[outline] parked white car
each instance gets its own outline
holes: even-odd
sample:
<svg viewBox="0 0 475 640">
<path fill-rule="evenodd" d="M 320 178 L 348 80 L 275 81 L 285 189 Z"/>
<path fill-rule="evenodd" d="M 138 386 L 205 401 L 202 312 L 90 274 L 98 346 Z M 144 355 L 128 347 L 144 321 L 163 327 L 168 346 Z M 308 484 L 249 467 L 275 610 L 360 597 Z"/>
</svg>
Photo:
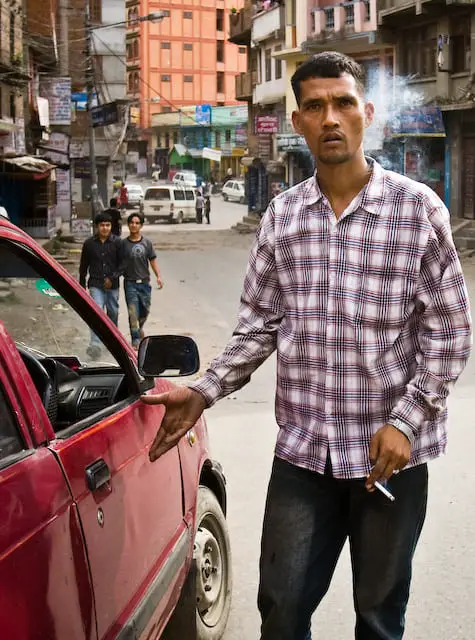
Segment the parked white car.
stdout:
<svg viewBox="0 0 475 640">
<path fill-rule="evenodd" d="M 146 189 L 143 205 L 143 214 L 147 223 L 154 223 L 160 221 L 166 221 L 170 223 L 182 223 L 186 221 L 196 221 L 196 196 L 194 188 L 183 188 L 176 185 L 161 185 L 159 186 L 151 186 Z"/>
<path fill-rule="evenodd" d="M 182 171 L 176 173 L 173 178 L 173 184 L 185 187 L 185 186 L 198 187 L 198 177 L 196 173 L 192 171 Z"/>
<path fill-rule="evenodd" d="M 128 201 L 127 208 L 138 208 L 142 211 L 142 204 L 144 197 L 144 191 L 141 185 L 133 184 L 126 184 L 127 191 L 128 195 Z"/>
<path fill-rule="evenodd" d="M 244 204 L 245 200 L 245 190 L 244 181 L 240 180 L 230 180 L 225 183 L 222 189 L 222 194 L 225 201 L 230 200 L 234 200 Z"/>
</svg>

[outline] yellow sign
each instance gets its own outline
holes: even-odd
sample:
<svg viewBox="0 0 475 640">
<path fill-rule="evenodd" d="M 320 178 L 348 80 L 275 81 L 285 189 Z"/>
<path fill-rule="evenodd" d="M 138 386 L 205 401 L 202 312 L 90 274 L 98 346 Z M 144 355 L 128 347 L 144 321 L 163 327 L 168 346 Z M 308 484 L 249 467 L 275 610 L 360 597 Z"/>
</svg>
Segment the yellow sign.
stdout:
<svg viewBox="0 0 475 640">
<path fill-rule="evenodd" d="M 241 157 L 245 155 L 245 150 L 246 149 L 237 147 L 232 149 L 232 157 Z"/>
<path fill-rule="evenodd" d="M 133 124 L 140 124 L 140 109 L 137 107 L 131 107 L 130 110 L 130 123 Z"/>
</svg>

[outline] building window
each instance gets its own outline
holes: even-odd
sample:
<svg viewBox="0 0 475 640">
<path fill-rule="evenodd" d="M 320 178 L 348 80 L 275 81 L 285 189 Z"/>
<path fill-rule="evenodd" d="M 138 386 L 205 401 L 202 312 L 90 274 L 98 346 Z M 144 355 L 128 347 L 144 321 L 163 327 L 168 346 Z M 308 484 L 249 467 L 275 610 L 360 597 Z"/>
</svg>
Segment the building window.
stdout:
<svg viewBox="0 0 475 640">
<path fill-rule="evenodd" d="M 191 75 L 185 75 L 184 78 L 184 82 L 187 83 L 192 83 L 193 81 L 193 76 Z"/>
<path fill-rule="evenodd" d="M 332 8 L 326 8 L 324 9 L 325 19 L 325 29 L 331 30 L 334 29 L 335 24 L 334 23 L 334 9 Z"/>
<path fill-rule="evenodd" d="M 222 9 L 217 9 L 216 12 L 216 29 L 219 33 L 224 31 L 224 10 Z"/>
<path fill-rule="evenodd" d="M 183 18 L 186 19 L 191 19 L 193 18 L 193 14 L 192 11 L 184 11 L 183 14 Z"/>
<path fill-rule="evenodd" d="M 354 4 L 344 5 L 344 22 L 345 26 L 354 26 L 355 21 L 354 12 Z"/>
<path fill-rule="evenodd" d="M 10 93 L 10 117 L 14 122 L 16 119 L 16 100 L 14 92 Z"/>
<path fill-rule="evenodd" d="M 371 17 L 371 9 L 370 0 L 364 0 L 363 5 L 364 3 L 365 10 L 364 17 L 364 21 L 370 21 Z"/>
<path fill-rule="evenodd" d="M 452 22 L 451 27 L 450 45 L 451 47 L 452 68 L 451 69 L 453 73 L 459 73 L 470 70 L 471 64 L 471 29 L 470 16 L 461 16 Z"/>
<path fill-rule="evenodd" d="M 224 72 L 217 72 L 217 93 L 224 93 Z"/>
<path fill-rule="evenodd" d="M 161 13 L 162 13 L 164 17 L 170 17 L 170 11 L 168 10 L 162 10 Z"/>
<path fill-rule="evenodd" d="M 15 55 L 15 17 L 16 17 L 14 12 L 10 12 L 10 19 L 9 42 L 10 54 L 10 58 L 12 61 Z"/>
<path fill-rule="evenodd" d="M 138 17 L 138 11 L 136 7 L 129 9 L 128 14 L 128 22 L 129 26 L 133 26 L 136 21 Z"/>
<path fill-rule="evenodd" d="M 170 135 L 171 134 L 167 133 L 165 135 L 165 148 L 167 148 L 167 150 L 170 146 Z"/>
<path fill-rule="evenodd" d="M 215 134 L 215 146 L 218 148 L 220 148 L 221 144 L 221 133 L 220 131 L 216 131 Z"/>
<path fill-rule="evenodd" d="M 276 57 L 275 62 L 275 79 L 281 79 L 282 77 L 282 60 Z M 274 53 L 279 52 L 283 49 L 281 45 L 277 45 L 274 50 Z"/>
<path fill-rule="evenodd" d="M 225 141 L 226 143 L 230 143 L 231 141 L 231 130 L 226 130 L 225 133 Z"/>
<path fill-rule="evenodd" d="M 423 77 L 432 77 L 436 75 L 437 41 L 437 25 L 433 24 L 420 28 L 408 30 L 404 32 L 405 40 L 403 63 L 403 75 Z"/>
<path fill-rule="evenodd" d="M 265 52 L 265 81 L 268 82 L 272 80 L 272 50 L 270 49 L 266 49 Z"/>
<path fill-rule="evenodd" d="M 172 76 L 164 74 L 166 75 L 161 75 L 161 82 L 171 82 L 171 77 Z"/>
<path fill-rule="evenodd" d="M 134 92 L 138 92 L 140 87 L 140 77 L 138 72 L 135 72 L 134 75 Z"/>
<path fill-rule="evenodd" d="M 247 52 L 247 48 L 245 47 L 239 47 L 238 49 L 238 53 L 241 54 L 246 54 Z"/>
<path fill-rule="evenodd" d="M 171 44 L 172 43 L 163 41 L 162 43 L 161 41 L 161 48 L 164 49 L 171 49 Z"/>
<path fill-rule="evenodd" d="M 161 113 L 171 113 L 172 110 L 170 106 L 162 106 L 161 109 Z M 168 146 L 167 144 L 166 146 Z"/>
<path fill-rule="evenodd" d="M 102 0 L 89 0 L 90 22 L 94 24 L 100 24 L 102 21 Z"/>
<path fill-rule="evenodd" d="M 135 58 L 139 58 L 139 40 L 137 39 L 135 39 L 133 43 L 133 57 Z"/>
<path fill-rule="evenodd" d="M 217 62 L 224 63 L 224 52 L 225 48 L 224 45 L 224 41 L 218 39 L 217 44 Z"/>
<path fill-rule="evenodd" d="M 191 43 L 184 43 L 183 47 L 185 51 L 192 51 L 193 49 L 193 44 Z"/>
<path fill-rule="evenodd" d="M 129 42 L 126 47 L 126 56 L 128 60 L 132 59 L 133 55 L 133 47 L 131 43 Z"/>
<path fill-rule="evenodd" d="M 175 131 L 173 133 L 173 143 L 176 144 L 178 143 L 178 133 L 179 132 Z"/>
<path fill-rule="evenodd" d="M 129 92 L 133 92 L 133 74 L 131 73 L 128 74 L 127 84 L 128 90 Z"/>
</svg>

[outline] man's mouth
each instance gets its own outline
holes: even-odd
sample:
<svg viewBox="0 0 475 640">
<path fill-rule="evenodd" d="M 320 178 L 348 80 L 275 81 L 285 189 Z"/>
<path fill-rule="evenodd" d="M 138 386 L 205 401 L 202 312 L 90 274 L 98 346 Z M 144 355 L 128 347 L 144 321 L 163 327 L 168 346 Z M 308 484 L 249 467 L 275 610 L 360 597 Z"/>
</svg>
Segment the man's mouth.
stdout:
<svg viewBox="0 0 475 640">
<path fill-rule="evenodd" d="M 330 133 L 332 134 L 328 134 L 324 135 L 322 139 L 324 143 L 333 142 L 340 142 L 344 139 L 343 138 L 340 134 L 334 133 Z"/>
</svg>

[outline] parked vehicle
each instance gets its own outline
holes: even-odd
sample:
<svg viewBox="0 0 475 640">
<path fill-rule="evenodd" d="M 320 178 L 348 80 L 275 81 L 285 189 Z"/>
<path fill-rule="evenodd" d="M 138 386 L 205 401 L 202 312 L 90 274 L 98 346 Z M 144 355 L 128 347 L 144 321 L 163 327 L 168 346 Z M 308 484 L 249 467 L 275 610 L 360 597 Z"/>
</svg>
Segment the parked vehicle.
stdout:
<svg viewBox="0 0 475 640">
<path fill-rule="evenodd" d="M 70 274 L 21 230 L 0 217 L 0 447 L 0 637 L 13 640 L 117 639 L 216 640 L 222 638 L 230 607 L 231 561 L 226 520 L 226 489 L 221 466 L 211 458 L 205 421 L 202 417 L 177 445 L 152 464 L 147 453 L 163 416 L 163 408 L 141 404 L 140 394 L 164 392 L 174 387 L 170 376 L 191 374 L 199 368 L 198 348 L 191 338 L 180 336 L 157 336 L 144 339 L 137 358 L 123 336 Z M 92 330 L 102 341 L 102 357 L 89 363 L 86 351 Z"/>
<path fill-rule="evenodd" d="M 222 189 L 222 193 L 224 201 L 233 200 L 243 203 L 245 202 L 245 185 L 244 181 L 240 180 L 230 180 L 225 183 Z"/>
<path fill-rule="evenodd" d="M 171 184 L 173 185 L 150 186 L 145 191 L 143 212 L 146 222 L 153 223 L 160 221 L 166 221 L 170 223 L 182 223 L 186 221 L 196 221 L 196 190 L 193 188 L 186 188 Z"/>
<path fill-rule="evenodd" d="M 185 187 L 185 186 L 198 187 L 202 184 L 202 180 L 195 172 L 191 171 L 180 171 L 175 174 L 173 178 L 173 184 Z"/>
<path fill-rule="evenodd" d="M 126 184 L 126 188 L 128 193 L 128 198 L 127 209 L 139 208 L 142 212 L 143 207 L 144 191 L 142 185 L 132 184 Z"/>
</svg>

